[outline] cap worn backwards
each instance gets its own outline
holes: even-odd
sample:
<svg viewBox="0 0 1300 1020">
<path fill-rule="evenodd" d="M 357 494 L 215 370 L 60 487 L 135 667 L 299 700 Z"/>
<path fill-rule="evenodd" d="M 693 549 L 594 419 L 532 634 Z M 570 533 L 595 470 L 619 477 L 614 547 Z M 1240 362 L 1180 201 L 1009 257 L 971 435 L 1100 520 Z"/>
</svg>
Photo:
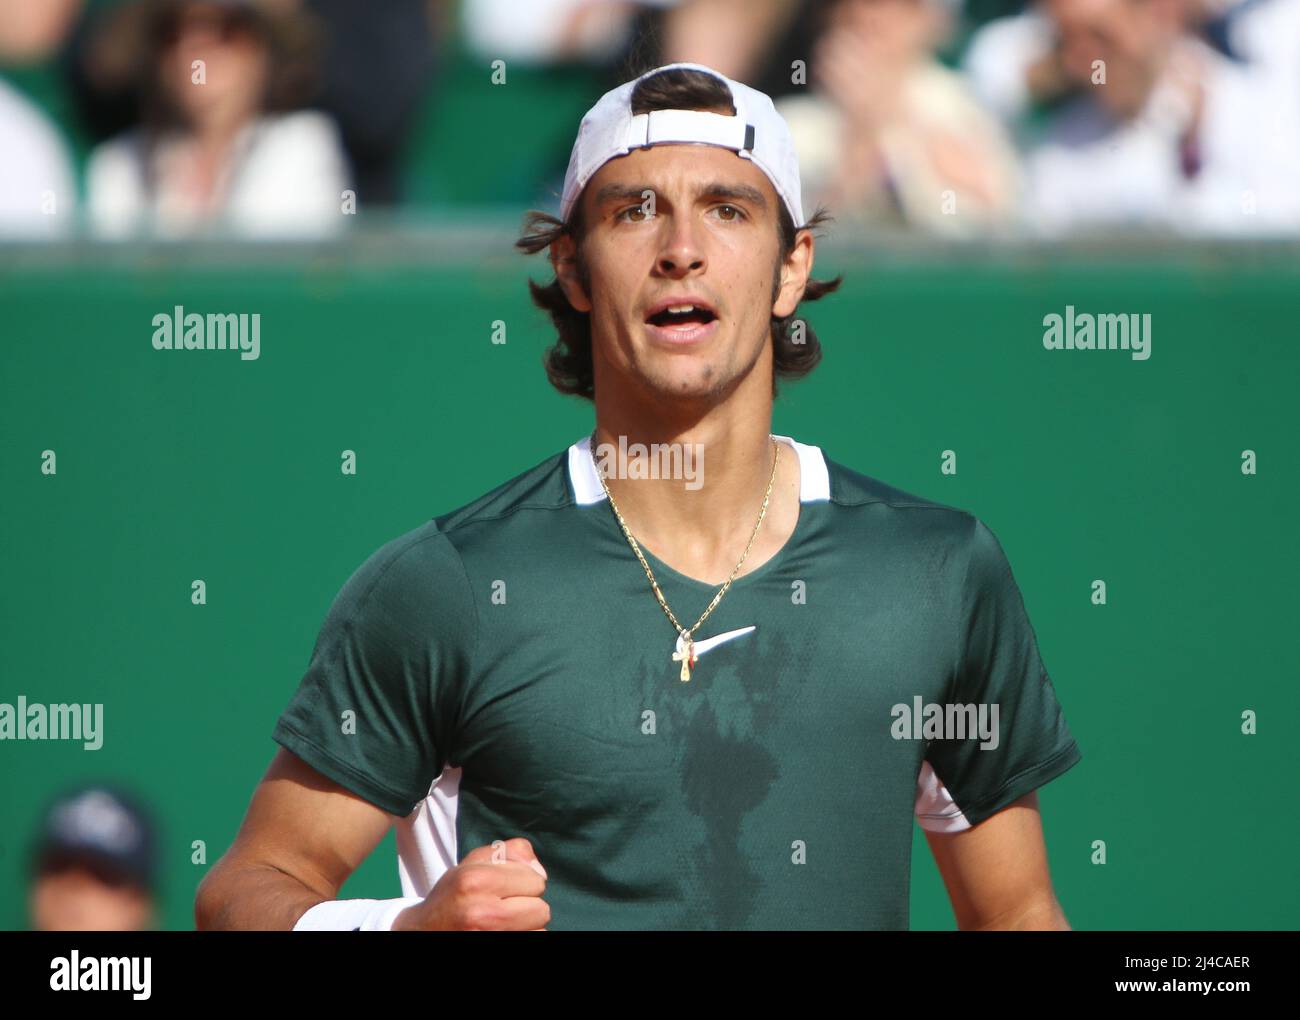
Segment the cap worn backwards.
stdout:
<svg viewBox="0 0 1300 1020">
<path fill-rule="evenodd" d="M 705 65 L 682 62 L 660 66 L 604 94 L 582 118 L 565 176 L 560 215 L 566 222 L 585 185 L 605 163 L 634 149 L 664 144 L 695 142 L 722 146 L 753 162 L 767 176 L 786 207 L 796 228 L 804 226 L 798 160 L 788 126 L 766 94 L 734 80 Z M 655 110 L 633 115 L 630 98 L 640 81 L 669 69 L 693 69 L 716 77 L 728 87 L 736 112 L 734 116 L 695 110 Z"/>
</svg>

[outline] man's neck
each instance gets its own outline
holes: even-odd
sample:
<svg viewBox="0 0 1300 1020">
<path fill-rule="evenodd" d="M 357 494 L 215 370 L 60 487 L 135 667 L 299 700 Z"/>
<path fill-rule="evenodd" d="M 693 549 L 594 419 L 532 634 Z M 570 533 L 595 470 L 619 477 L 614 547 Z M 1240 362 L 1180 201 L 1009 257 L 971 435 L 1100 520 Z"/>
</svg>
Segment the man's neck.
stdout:
<svg viewBox="0 0 1300 1020">
<path fill-rule="evenodd" d="M 723 584 L 737 565 L 756 526 L 770 480 L 771 494 L 763 522 L 737 578 L 755 569 L 781 549 L 794 529 L 799 513 L 800 473 L 797 455 L 788 445 L 770 439 L 770 418 L 758 418 L 745 422 L 725 422 L 711 415 L 685 426 L 666 423 L 637 424 L 599 413 L 595 435 L 597 468 L 606 470 L 606 483 L 630 532 L 644 548 L 683 574 L 711 584 Z M 653 453 L 658 443 L 671 454 L 658 463 L 689 465 L 690 477 L 619 477 L 620 448 L 630 449 L 640 443 Z M 779 446 L 780 456 L 773 479 L 773 459 Z"/>
</svg>

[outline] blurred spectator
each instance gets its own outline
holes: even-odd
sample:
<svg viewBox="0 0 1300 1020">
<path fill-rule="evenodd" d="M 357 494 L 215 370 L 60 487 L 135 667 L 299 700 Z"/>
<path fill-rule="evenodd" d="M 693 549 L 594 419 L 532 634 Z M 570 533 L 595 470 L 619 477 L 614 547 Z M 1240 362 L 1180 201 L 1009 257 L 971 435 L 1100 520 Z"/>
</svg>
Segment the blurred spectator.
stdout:
<svg viewBox="0 0 1300 1020">
<path fill-rule="evenodd" d="M 99 785 L 81 788 L 55 800 L 46 812 L 33 849 L 29 907 L 32 929 L 44 931 L 97 931 L 144 930 L 156 924 L 157 840 L 154 824 L 142 806 L 122 791 Z"/>
<path fill-rule="evenodd" d="M 1207 234 L 1248 234 L 1293 229 L 1300 213 L 1288 170 L 1297 166 L 1297 130 L 1289 129 L 1275 162 L 1263 158 L 1271 117 L 1264 81 L 1196 38 L 1192 18 L 1202 12 L 1194 0 L 1043 0 L 1040 9 L 985 26 L 973 41 L 966 60 L 978 93 L 997 111 L 1017 124 L 1026 152 L 1028 223 L 1043 234 L 1134 226 Z"/>
<path fill-rule="evenodd" d="M 790 125 L 799 156 L 806 209 L 824 202 L 842 224 L 901 226 L 943 235 L 979 235 L 1010 224 L 1015 216 L 1019 183 L 1014 151 L 999 123 L 973 99 L 959 75 L 941 65 L 933 56 L 950 26 L 947 0 L 839 0 L 830 9 L 825 30 L 817 41 L 810 64 L 813 93 L 779 99 L 777 107 Z"/>
<path fill-rule="evenodd" d="M 809 5 L 802 0 L 686 0 L 673 8 L 664 22 L 662 63 L 693 62 L 708 66 L 738 81 L 753 83 L 758 79 L 773 48 L 774 42 Z"/>
<path fill-rule="evenodd" d="M 1271 74 L 1289 75 L 1293 80 L 1300 75 L 1300 0 L 1206 0 L 1216 8 L 1223 7 L 1221 14 L 1226 38 L 1231 52 Z"/>
<path fill-rule="evenodd" d="M 141 26 L 145 33 L 140 69 L 144 120 L 140 127 L 95 148 L 87 168 L 87 199 L 92 227 L 114 237 L 146 228 L 165 236 L 178 236 L 217 226 L 248 237 L 310 236 L 339 229 L 348 174 L 336 127 L 326 115 L 313 111 L 288 112 L 309 94 L 312 78 L 310 22 L 289 6 L 241 0 L 152 0 Z"/>
<path fill-rule="evenodd" d="M 1230 52 L 1245 61 L 1261 88 L 1261 103 L 1266 113 L 1260 161 L 1276 170 L 1276 190 L 1285 189 L 1288 196 L 1295 197 L 1300 179 L 1300 0 L 1242 0 L 1234 3 L 1229 0 L 1229 8 L 1222 15 L 1225 36 Z"/>
<path fill-rule="evenodd" d="M 0 160 L 0 238 L 46 238 L 65 229 L 75 208 L 75 185 L 71 161 L 65 143 L 57 130 L 41 110 L 0 79 L 0 152 L 5 155 Z"/>
<path fill-rule="evenodd" d="M 0 62 L 15 64 L 28 64 L 47 58 L 61 45 L 82 5 L 82 0 L 0 0 Z"/>
<path fill-rule="evenodd" d="M 1020 119 L 1028 115 L 1035 105 L 1047 105 L 1059 99 L 1070 87 L 1056 51 L 1056 38 L 1051 18 L 1044 10 L 1049 0 L 1044 0 L 1017 14 L 993 20 L 977 30 L 968 43 L 963 62 L 969 85 L 984 105 L 1010 127 L 1018 127 Z"/>
</svg>

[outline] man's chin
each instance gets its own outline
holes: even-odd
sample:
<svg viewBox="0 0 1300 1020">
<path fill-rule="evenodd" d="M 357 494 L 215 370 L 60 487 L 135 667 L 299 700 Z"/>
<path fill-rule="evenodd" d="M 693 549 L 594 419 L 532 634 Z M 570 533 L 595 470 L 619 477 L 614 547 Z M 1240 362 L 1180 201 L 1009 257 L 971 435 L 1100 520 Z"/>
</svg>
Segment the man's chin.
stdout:
<svg viewBox="0 0 1300 1020">
<path fill-rule="evenodd" d="M 643 384 L 659 398 L 688 402 L 715 400 L 730 389 L 729 381 L 710 364 L 697 362 L 692 365 L 665 367 L 661 370 L 648 373 L 643 379 Z"/>
</svg>

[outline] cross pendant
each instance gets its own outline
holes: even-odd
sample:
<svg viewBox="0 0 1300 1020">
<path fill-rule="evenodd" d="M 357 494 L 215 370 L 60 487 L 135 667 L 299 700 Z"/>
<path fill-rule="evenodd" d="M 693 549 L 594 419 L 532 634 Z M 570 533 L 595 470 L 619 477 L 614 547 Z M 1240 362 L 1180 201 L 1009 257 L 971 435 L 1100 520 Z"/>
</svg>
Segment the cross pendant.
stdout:
<svg viewBox="0 0 1300 1020">
<path fill-rule="evenodd" d="M 682 651 L 675 651 L 672 656 L 673 661 L 678 661 L 682 662 L 680 677 L 681 682 L 687 682 L 690 678 L 690 669 L 696 661 L 693 648 L 694 642 L 689 638 L 685 638 Z"/>
</svg>

